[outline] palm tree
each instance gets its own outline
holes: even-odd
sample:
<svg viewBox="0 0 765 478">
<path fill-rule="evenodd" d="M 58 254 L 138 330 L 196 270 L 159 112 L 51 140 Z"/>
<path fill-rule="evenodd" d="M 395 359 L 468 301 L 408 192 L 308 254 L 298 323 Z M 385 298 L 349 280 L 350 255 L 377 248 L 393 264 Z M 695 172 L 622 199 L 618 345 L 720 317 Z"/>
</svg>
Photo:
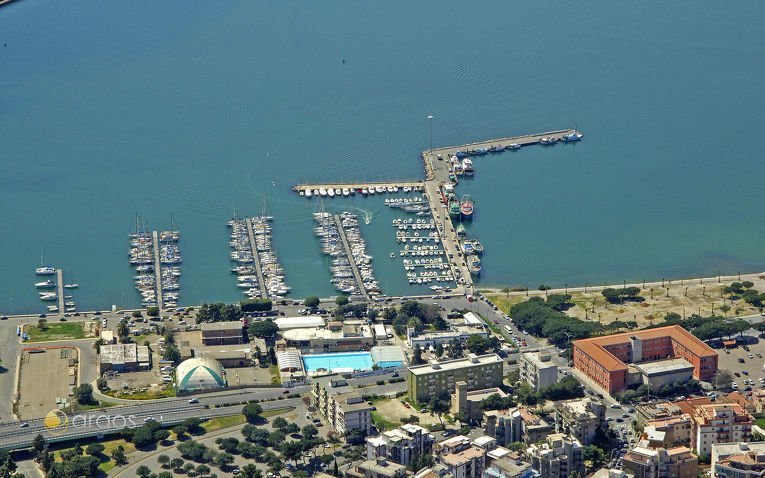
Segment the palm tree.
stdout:
<svg viewBox="0 0 765 478">
<path fill-rule="evenodd" d="M 509 295 L 510 289 L 506 287 L 500 291 L 506 294 L 506 298 L 509 298 Z"/>
</svg>

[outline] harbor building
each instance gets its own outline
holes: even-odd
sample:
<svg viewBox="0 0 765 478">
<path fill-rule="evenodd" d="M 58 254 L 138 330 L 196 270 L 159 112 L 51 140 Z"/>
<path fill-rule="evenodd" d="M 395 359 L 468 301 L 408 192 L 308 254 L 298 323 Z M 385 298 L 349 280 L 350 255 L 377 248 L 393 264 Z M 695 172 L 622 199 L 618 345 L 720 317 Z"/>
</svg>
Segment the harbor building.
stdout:
<svg viewBox="0 0 765 478">
<path fill-rule="evenodd" d="M 306 378 L 306 374 L 300 352 L 296 349 L 287 349 L 276 353 L 277 361 L 277 365 L 280 375 L 282 384 L 295 384 L 304 383 Z"/>
<path fill-rule="evenodd" d="M 335 321 L 328 323 L 326 327 L 310 328 L 291 328 L 281 332 L 284 347 L 295 348 L 306 354 L 317 354 L 333 352 L 369 350 L 375 343 L 374 334 L 371 327 L 362 321 L 356 320 L 352 320 L 343 322 Z"/>
<path fill-rule="evenodd" d="M 312 384 L 312 390 L 311 403 L 326 420 L 331 428 L 342 436 L 353 430 L 360 430 L 366 435 L 371 432 L 372 424 L 371 415 L 372 407 L 357 392 L 352 390 L 344 380 L 335 380 L 329 379 L 316 379 Z"/>
<path fill-rule="evenodd" d="M 183 361 L 179 364 L 176 370 L 176 378 L 178 391 L 198 391 L 216 389 L 226 387 L 225 376 L 221 364 L 215 360 L 210 358 L 194 358 Z"/>
<path fill-rule="evenodd" d="M 418 458 L 431 453 L 435 438 L 426 429 L 414 424 L 405 424 L 398 428 L 383 432 L 379 435 L 374 437 L 366 437 L 367 459 L 373 460 L 381 457 L 398 464 L 406 466 L 412 465 Z"/>
<path fill-rule="evenodd" d="M 99 372 L 102 374 L 109 371 L 124 372 L 132 372 L 136 371 L 149 370 L 151 366 L 151 360 L 148 346 L 144 346 L 133 343 L 121 344 L 101 345 L 99 353 Z"/>
<path fill-rule="evenodd" d="M 738 442 L 734 443 L 717 443 L 712 445 L 711 450 L 711 476 L 718 478 L 757 478 L 762 477 L 765 473 L 765 442 Z"/>
<path fill-rule="evenodd" d="M 573 474 L 584 476 L 583 447 L 576 439 L 568 435 L 557 433 L 547 436 L 543 442 L 530 445 L 527 452 L 530 459 L 532 468 L 545 478 L 567 478 Z"/>
<path fill-rule="evenodd" d="M 644 379 L 640 370 L 635 369 L 631 372 L 627 364 L 638 364 L 669 359 L 682 359 L 693 366 L 692 376 L 699 380 L 710 380 L 717 370 L 718 356 L 716 351 L 678 325 L 573 341 L 573 366 L 609 394 L 620 392 L 632 384 L 636 385 L 646 380 L 651 381 L 651 376 L 661 381 L 670 380 L 664 376 L 680 377 L 686 366 L 680 362 L 674 362 L 666 368 L 647 366 L 649 375 Z"/>
<path fill-rule="evenodd" d="M 583 445 L 588 445 L 594 442 L 599 428 L 605 423 L 605 417 L 606 407 L 602 402 L 588 397 L 563 401 L 555 403 L 555 414 L 556 432 L 569 434 L 574 437 Z"/>
<path fill-rule="evenodd" d="M 465 358 L 443 361 L 431 360 L 429 364 L 409 367 L 407 379 L 409 397 L 419 402 L 428 402 L 432 397 L 446 394 L 447 396 L 455 390 L 455 384 L 460 381 L 466 382 L 468 391 L 478 390 L 498 387 L 502 384 L 503 376 L 503 362 L 497 354 L 489 354 L 478 356 L 474 354 L 470 354 Z"/>
<path fill-rule="evenodd" d="M 202 344 L 206 345 L 224 345 L 241 344 L 243 341 L 243 327 L 241 321 L 231 321 L 227 322 L 223 322 L 201 323 Z"/>
<path fill-rule="evenodd" d="M 520 378 L 527 383 L 536 391 L 554 385 L 558 379 L 558 367 L 551 360 L 552 358 L 550 354 L 541 352 L 528 352 L 521 354 L 519 362 L 520 370 Z"/>
</svg>

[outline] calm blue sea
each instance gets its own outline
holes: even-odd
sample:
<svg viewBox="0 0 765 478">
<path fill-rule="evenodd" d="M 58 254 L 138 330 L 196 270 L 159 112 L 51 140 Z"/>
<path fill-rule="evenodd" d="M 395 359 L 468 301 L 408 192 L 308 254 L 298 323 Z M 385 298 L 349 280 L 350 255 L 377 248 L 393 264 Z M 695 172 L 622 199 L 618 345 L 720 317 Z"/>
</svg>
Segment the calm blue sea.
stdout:
<svg viewBox="0 0 765 478">
<path fill-rule="evenodd" d="M 433 113 L 433 141 L 436 146 L 577 126 L 586 134 L 582 144 L 524 150 L 476 160 L 477 176 L 457 188 L 476 199 L 476 217 L 470 228 L 485 244 L 483 285 L 574 284 L 764 270 L 765 164 L 759 127 L 765 106 L 765 4 L 754 0 L 735 3 L 661 2 L 462 2 L 453 0 L 373 2 L 336 1 L 120 2 L 21 0 L 0 11 L 0 313 L 42 311 L 33 284 L 42 246 L 46 263 L 64 268 L 69 278 L 81 284 L 74 297 L 84 309 L 139 304 L 127 258 L 127 238 L 138 212 L 155 228 L 167 227 L 172 212 L 183 234 L 182 303 L 237 300 L 240 296 L 229 273 L 227 220 L 234 211 L 255 214 L 266 204 L 275 221 L 275 241 L 295 296 L 333 294 L 326 262 L 312 233 L 311 213 L 317 205 L 289 191 L 299 181 L 421 177 L 422 165 L 418 155 L 430 142 L 426 116 Z M 328 202 L 327 208 L 373 210 L 373 221 L 365 231 L 381 284 L 392 295 L 410 291 L 400 260 L 387 257 L 395 245 L 390 213 L 379 199 Z"/>
</svg>

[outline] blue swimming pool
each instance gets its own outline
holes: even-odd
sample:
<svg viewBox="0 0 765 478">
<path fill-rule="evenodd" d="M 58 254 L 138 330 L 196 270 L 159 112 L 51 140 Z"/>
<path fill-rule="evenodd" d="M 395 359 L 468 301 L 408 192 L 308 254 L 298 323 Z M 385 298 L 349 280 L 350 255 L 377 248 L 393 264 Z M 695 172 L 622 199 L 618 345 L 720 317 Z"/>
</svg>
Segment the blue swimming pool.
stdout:
<svg viewBox="0 0 765 478">
<path fill-rule="evenodd" d="M 376 364 L 379 368 L 383 369 L 388 368 L 398 367 L 402 366 L 403 363 L 400 361 L 381 361 Z"/>
<path fill-rule="evenodd" d="M 352 352 L 350 353 L 335 353 L 312 355 L 303 355 L 303 362 L 307 373 L 324 372 L 349 372 L 367 370 L 371 370 L 373 366 L 372 358 L 370 352 Z"/>
</svg>

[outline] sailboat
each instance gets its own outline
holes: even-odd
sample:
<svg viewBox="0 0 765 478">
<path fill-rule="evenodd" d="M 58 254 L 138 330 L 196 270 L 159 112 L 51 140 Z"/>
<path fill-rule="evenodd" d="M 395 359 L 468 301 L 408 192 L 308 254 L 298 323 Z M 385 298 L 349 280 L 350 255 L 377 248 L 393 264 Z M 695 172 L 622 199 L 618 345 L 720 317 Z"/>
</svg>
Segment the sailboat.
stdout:
<svg viewBox="0 0 765 478">
<path fill-rule="evenodd" d="M 66 283 L 64 286 L 65 289 L 75 289 L 79 287 L 79 284 L 75 282 L 70 282 L 72 283 Z"/>
<path fill-rule="evenodd" d="M 56 273 L 56 269 L 54 267 L 50 266 L 44 266 L 43 263 L 43 249 L 41 245 L 40 263 L 40 267 L 36 268 L 35 273 L 38 275 L 51 275 Z"/>
</svg>

